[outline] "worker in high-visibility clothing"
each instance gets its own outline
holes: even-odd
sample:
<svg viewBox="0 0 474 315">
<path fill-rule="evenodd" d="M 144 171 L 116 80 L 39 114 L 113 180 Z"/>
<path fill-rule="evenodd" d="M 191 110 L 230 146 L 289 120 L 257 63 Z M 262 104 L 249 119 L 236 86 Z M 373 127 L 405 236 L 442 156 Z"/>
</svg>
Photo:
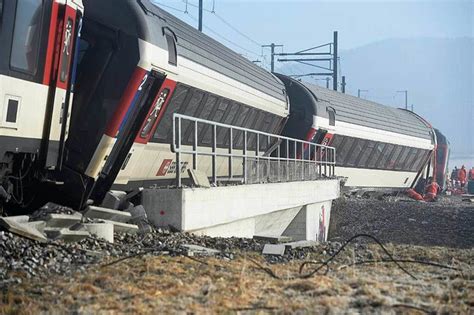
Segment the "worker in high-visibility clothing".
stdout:
<svg viewBox="0 0 474 315">
<path fill-rule="evenodd" d="M 426 187 L 424 196 L 423 197 L 424 200 L 430 202 L 428 201 L 433 201 L 435 200 L 438 193 L 440 187 L 439 186 L 436 181 L 431 181 Z"/>
<path fill-rule="evenodd" d="M 460 183 L 462 189 L 464 187 L 466 183 L 467 173 L 464 165 L 462 165 L 461 169 L 458 170 L 458 179 Z"/>
</svg>

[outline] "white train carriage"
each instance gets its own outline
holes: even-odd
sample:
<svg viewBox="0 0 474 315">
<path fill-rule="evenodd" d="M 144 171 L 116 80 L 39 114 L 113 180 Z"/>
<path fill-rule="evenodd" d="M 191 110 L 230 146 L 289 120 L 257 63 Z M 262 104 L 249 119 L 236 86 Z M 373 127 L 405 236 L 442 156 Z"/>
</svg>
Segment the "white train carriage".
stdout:
<svg viewBox="0 0 474 315">
<path fill-rule="evenodd" d="M 186 171 L 184 165 L 176 166 L 175 155 L 171 152 L 172 130 L 172 113 L 179 113 L 200 118 L 272 133 L 280 133 L 289 113 L 289 107 L 283 83 L 276 77 L 226 47 L 159 8 L 149 1 L 103 0 L 84 0 L 85 14 L 81 39 L 76 89 L 71 120 L 70 134 L 66 147 L 67 155 L 64 163 L 67 168 L 63 173 L 65 202 L 77 198 L 76 204 L 83 204 L 88 196 L 97 201 L 113 186 L 118 189 L 128 190 L 138 186 L 167 185 L 175 176 L 174 171 Z M 203 130 L 198 141 L 200 146 L 209 146 L 210 131 Z M 224 147 L 227 140 L 226 133 L 217 133 L 217 147 Z M 242 136 L 237 132 L 234 138 L 237 150 L 242 144 Z M 190 143 L 186 139 L 192 131 L 190 127 L 183 130 L 185 145 Z M 210 161 L 200 161 L 200 170 L 204 165 Z"/>
<path fill-rule="evenodd" d="M 434 131 L 428 123 L 420 117 L 412 112 L 406 110 L 393 108 L 307 83 L 298 81 L 283 75 L 278 75 L 285 83 L 292 107 L 290 117 L 283 131 L 284 135 L 318 143 L 327 144 L 336 148 L 336 175 L 347 177 L 346 187 L 353 188 L 362 188 L 403 189 L 413 186 L 419 175 L 428 163 L 435 147 Z"/>
<path fill-rule="evenodd" d="M 48 182 L 51 172 L 61 170 L 69 120 L 74 80 L 74 62 L 77 48 L 75 44 L 79 35 L 83 12 L 82 2 L 78 0 L 0 0 L 0 209 L 5 201 L 19 206 L 27 205 L 38 192 L 36 190 L 41 182 Z"/>
</svg>

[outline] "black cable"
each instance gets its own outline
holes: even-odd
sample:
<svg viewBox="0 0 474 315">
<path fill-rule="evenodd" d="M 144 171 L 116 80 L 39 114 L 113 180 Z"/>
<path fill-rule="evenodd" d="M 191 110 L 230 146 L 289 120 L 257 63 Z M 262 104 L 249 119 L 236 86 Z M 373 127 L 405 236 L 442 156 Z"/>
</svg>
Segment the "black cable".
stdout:
<svg viewBox="0 0 474 315">
<path fill-rule="evenodd" d="M 402 263 L 409 263 L 418 264 L 437 267 L 439 268 L 453 270 L 458 271 L 462 271 L 460 270 L 462 269 L 449 266 L 436 263 L 427 261 L 414 260 L 404 259 L 398 259 L 395 261 Z M 344 269 L 341 267 L 348 267 L 356 265 L 368 264 L 383 263 L 390 263 L 393 261 L 389 260 L 381 259 L 383 260 L 368 260 L 355 262 L 347 265 L 342 266 L 338 269 Z"/>
<path fill-rule="evenodd" d="M 300 277 L 304 279 L 312 277 L 315 274 L 321 269 L 329 264 L 345 247 L 351 243 L 356 239 L 364 237 L 369 238 L 376 242 L 379 245 L 389 258 L 391 262 L 395 263 L 400 270 L 404 271 L 408 275 L 417 281 L 417 278 L 398 263 L 379 240 L 373 236 L 368 234 L 357 234 L 345 242 L 330 258 L 323 262 L 311 272 Z M 301 264 L 299 270 L 300 275 L 306 265 L 311 264 L 316 264 L 312 261 L 306 261 Z"/>
</svg>

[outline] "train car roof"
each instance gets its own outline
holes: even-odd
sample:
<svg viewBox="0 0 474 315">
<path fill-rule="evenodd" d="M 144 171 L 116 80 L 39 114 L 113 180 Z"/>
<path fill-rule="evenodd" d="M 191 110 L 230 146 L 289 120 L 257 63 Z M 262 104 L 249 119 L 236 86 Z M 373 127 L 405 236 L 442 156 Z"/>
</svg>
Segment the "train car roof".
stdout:
<svg viewBox="0 0 474 315">
<path fill-rule="evenodd" d="M 336 123 L 340 121 L 371 128 L 432 140 L 432 128 L 426 121 L 416 114 L 407 110 L 391 107 L 367 100 L 325 88 L 305 82 L 299 82 L 311 92 L 316 99 L 317 111 L 318 116 L 328 117 L 327 109 L 328 105 L 335 109 L 336 113 Z"/>
<path fill-rule="evenodd" d="M 167 50 L 167 44 L 163 34 L 163 28 L 167 27 L 176 35 L 177 43 L 178 65 L 179 57 L 183 57 L 222 74 L 248 86 L 252 87 L 277 99 L 286 102 L 286 94 L 283 83 L 271 73 L 256 65 L 247 59 L 167 12 L 151 1 L 147 0 L 84 0 L 86 17 L 90 15 L 134 36 Z"/>
</svg>

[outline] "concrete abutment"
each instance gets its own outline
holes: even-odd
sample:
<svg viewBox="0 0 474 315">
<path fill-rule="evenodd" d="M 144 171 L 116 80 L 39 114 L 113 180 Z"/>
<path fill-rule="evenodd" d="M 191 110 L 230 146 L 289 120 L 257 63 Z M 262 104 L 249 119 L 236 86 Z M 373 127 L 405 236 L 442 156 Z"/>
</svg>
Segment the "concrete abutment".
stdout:
<svg viewBox="0 0 474 315">
<path fill-rule="evenodd" d="M 142 203 L 146 211 L 149 221 L 156 226 L 171 226 L 177 230 L 218 237 L 246 237 L 250 238 L 256 235 L 261 236 L 290 236 L 294 241 L 303 240 L 325 241 L 327 239 L 332 201 L 340 196 L 340 185 L 338 179 L 324 179 L 324 180 L 258 184 L 203 188 L 190 188 L 144 189 L 142 193 Z"/>
</svg>

